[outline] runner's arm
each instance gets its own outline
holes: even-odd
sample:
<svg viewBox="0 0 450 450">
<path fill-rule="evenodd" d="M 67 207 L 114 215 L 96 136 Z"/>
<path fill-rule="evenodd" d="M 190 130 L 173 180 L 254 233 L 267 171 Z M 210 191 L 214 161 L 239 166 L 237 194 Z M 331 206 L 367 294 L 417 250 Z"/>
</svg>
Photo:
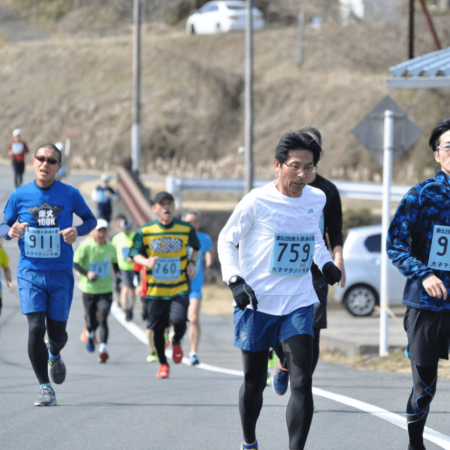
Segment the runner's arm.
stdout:
<svg viewBox="0 0 450 450">
<path fill-rule="evenodd" d="M 218 243 L 218 254 L 222 269 L 222 275 L 223 281 L 227 282 L 234 275 L 238 275 L 243 279 L 239 263 L 239 256 L 236 248 L 241 240 L 249 233 L 254 224 L 256 215 L 254 201 L 247 195 L 237 206 L 219 236 Z"/>
<path fill-rule="evenodd" d="M 0 237 L 6 239 L 4 240 L 9 240 L 13 239 L 8 235 L 8 233 L 12 226 L 15 222 L 15 220 L 13 220 L 4 215 L 3 219 L 0 225 Z"/>
<path fill-rule="evenodd" d="M 315 234 L 314 262 L 318 267 L 322 271 L 323 266 L 328 262 L 333 262 L 332 258 L 326 246 L 320 229 L 318 225 Z"/>
<path fill-rule="evenodd" d="M 76 271 L 85 276 L 87 276 L 87 275 L 89 271 L 86 269 L 85 269 L 79 264 L 75 262 L 74 262 L 73 266 Z"/>
<path fill-rule="evenodd" d="M 427 278 L 434 275 L 434 272 L 415 256 L 413 254 L 411 250 L 410 239 L 414 232 L 419 215 L 419 195 L 416 189 L 412 188 L 405 196 L 400 203 L 389 228 L 387 237 L 386 248 L 388 256 L 391 261 L 403 275 L 412 280 L 419 279 L 423 281 Z"/>
</svg>

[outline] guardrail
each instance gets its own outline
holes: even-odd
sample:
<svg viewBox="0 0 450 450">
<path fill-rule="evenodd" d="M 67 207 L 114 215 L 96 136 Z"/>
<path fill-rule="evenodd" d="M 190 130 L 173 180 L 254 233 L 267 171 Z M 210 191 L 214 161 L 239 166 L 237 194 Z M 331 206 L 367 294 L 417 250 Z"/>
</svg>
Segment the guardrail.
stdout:
<svg viewBox="0 0 450 450">
<path fill-rule="evenodd" d="M 119 186 L 119 192 L 122 201 L 130 212 L 133 218 L 134 223 L 139 227 L 154 219 L 154 215 L 149 202 L 145 197 L 140 189 L 137 187 L 135 182 L 127 170 L 121 165 L 118 166 Z"/>
<path fill-rule="evenodd" d="M 181 210 L 182 204 L 182 191 L 199 192 L 239 193 L 245 193 L 245 180 L 241 179 L 196 179 L 186 178 L 166 177 L 166 190 L 174 195 L 176 208 Z M 382 184 L 372 183 L 364 183 L 345 181 L 331 180 L 336 186 L 341 196 L 344 197 L 356 199 L 377 200 L 381 201 L 383 188 Z M 403 185 L 391 185 L 391 200 L 400 201 L 412 186 Z M 260 188 L 272 180 L 254 180 L 254 188 Z"/>
</svg>

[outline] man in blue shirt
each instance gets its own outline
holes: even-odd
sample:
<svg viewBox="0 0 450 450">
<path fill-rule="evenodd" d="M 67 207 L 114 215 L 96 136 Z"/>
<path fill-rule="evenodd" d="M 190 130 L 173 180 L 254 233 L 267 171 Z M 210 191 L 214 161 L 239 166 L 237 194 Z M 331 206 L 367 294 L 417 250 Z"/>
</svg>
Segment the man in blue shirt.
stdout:
<svg viewBox="0 0 450 450">
<path fill-rule="evenodd" d="M 117 200 L 117 195 L 113 189 L 108 185 L 110 178 L 109 174 L 103 173 L 100 178 L 101 184 L 96 187 L 93 191 L 91 196 L 91 200 L 98 203 L 98 218 L 105 219 L 108 223 L 111 221 L 112 213 L 112 200 Z"/>
<path fill-rule="evenodd" d="M 189 317 L 190 327 L 189 335 L 191 344 L 190 359 L 191 365 L 198 365 L 200 362 L 197 355 L 198 344 L 200 336 L 199 314 L 200 310 L 202 295 L 202 290 L 205 276 L 203 269 L 203 255 L 205 256 L 206 274 L 207 281 L 209 282 L 211 266 L 213 262 L 212 243 L 210 236 L 203 232 L 199 231 L 201 226 L 200 217 L 200 213 L 196 211 L 188 211 L 184 217 L 184 221 L 191 223 L 195 230 L 200 243 L 200 248 L 198 257 L 196 263 L 196 276 L 191 281 L 190 285 L 188 319 Z M 192 248 L 188 250 L 192 253 Z"/>
<path fill-rule="evenodd" d="M 387 252 L 391 261 L 407 279 L 402 302 L 407 306 L 404 322 L 404 327 L 407 334 L 408 342 L 406 353 L 410 360 L 413 378 L 413 388 L 408 401 L 406 410 L 409 438 L 408 450 L 424 450 L 423 433 L 431 403 L 436 391 L 439 359 L 448 359 L 450 339 L 450 304 L 448 294 L 450 283 L 450 207 L 450 116 L 446 116 L 436 125 L 431 134 L 429 144 L 434 153 L 435 160 L 442 167 L 433 177 L 411 188 L 400 203 L 389 228 L 387 239 Z"/>
<path fill-rule="evenodd" d="M 78 190 L 54 179 L 61 166 L 61 152 L 52 144 L 45 144 L 37 149 L 33 162 L 36 180 L 14 190 L 10 197 L 4 210 L 4 219 L 0 226 L 0 236 L 8 240 L 17 238 L 20 251 L 20 257 L 17 272 L 17 278 L 22 314 L 27 316 L 29 327 L 28 352 L 32 366 L 40 384 L 41 392 L 34 406 L 51 406 L 57 404 L 55 393 L 49 379 L 47 361 L 50 368 L 50 377 L 55 384 L 61 384 L 66 378 L 66 368 L 60 356 L 60 352 L 67 342 L 66 326 L 72 300 L 74 286 L 72 245 L 78 236 L 87 235 L 96 225 L 95 218 Z M 83 224 L 74 228 L 72 223 L 73 213 L 83 220 Z M 48 350 L 44 341 L 46 330 L 48 335 Z"/>
</svg>

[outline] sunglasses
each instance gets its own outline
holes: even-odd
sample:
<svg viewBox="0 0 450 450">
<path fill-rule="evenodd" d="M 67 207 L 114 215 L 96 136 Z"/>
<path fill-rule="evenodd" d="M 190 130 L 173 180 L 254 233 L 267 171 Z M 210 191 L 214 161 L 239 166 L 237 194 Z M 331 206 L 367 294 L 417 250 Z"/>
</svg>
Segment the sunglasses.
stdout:
<svg viewBox="0 0 450 450">
<path fill-rule="evenodd" d="M 53 158 L 47 158 L 43 156 L 36 156 L 35 159 L 41 163 L 47 162 L 47 163 L 52 165 L 59 164 L 59 161 Z"/>
</svg>

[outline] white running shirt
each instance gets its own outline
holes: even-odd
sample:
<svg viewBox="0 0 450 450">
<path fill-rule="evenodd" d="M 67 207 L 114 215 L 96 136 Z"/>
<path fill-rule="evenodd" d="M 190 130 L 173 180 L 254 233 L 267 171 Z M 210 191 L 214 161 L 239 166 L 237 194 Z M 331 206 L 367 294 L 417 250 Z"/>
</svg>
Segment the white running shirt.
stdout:
<svg viewBox="0 0 450 450">
<path fill-rule="evenodd" d="M 287 315 L 296 309 L 317 303 L 318 299 L 313 287 L 311 271 L 302 276 L 276 275 L 271 272 L 271 263 L 275 241 L 275 234 L 282 234 L 290 236 L 313 234 L 315 238 L 314 261 L 321 271 L 324 264 L 332 261 L 319 228 L 319 222 L 326 199 L 325 194 L 320 190 L 307 185 L 299 198 L 288 197 L 279 192 L 273 181 L 260 188 L 253 190 L 240 201 L 219 236 L 218 243 L 218 253 L 222 268 L 223 281 L 227 282 L 233 275 L 240 275 L 254 291 L 258 300 L 258 311 L 274 315 Z M 239 254 L 236 248 L 239 244 Z M 251 303 L 248 308 L 252 308 Z"/>
</svg>

